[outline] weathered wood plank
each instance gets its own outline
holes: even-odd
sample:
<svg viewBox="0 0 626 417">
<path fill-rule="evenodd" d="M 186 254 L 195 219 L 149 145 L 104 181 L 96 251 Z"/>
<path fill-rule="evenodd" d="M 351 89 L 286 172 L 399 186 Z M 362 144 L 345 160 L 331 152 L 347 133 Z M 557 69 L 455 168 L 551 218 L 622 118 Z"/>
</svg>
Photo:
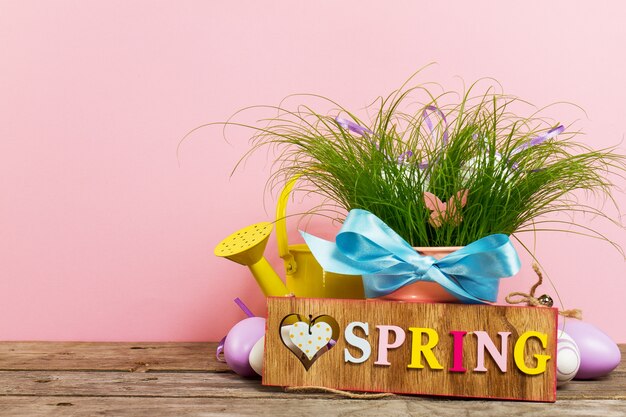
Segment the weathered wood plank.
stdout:
<svg viewBox="0 0 626 417">
<path fill-rule="evenodd" d="M 49 371 L 0 371 L 0 395 L 41 396 L 125 396 L 170 397 L 235 398 L 293 398 L 296 394 L 284 392 L 282 388 L 262 386 L 259 379 L 245 379 L 231 373 L 205 373 L 197 372 L 189 373 L 153 372 L 149 374 L 121 372 Z M 574 381 L 558 390 L 557 399 L 617 399 L 626 400 L 626 375 L 621 373 L 612 375 L 600 381 Z M 331 394 L 317 393 L 310 393 L 302 396 L 308 398 L 337 397 Z"/>
<path fill-rule="evenodd" d="M 557 389 L 557 399 L 570 399 L 574 400 L 593 399 L 615 399 L 626 400 L 626 372 L 614 372 L 602 379 L 585 381 L 571 381 L 565 385 Z"/>
<path fill-rule="evenodd" d="M 179 342 L 169 343 L 159 342 L 151 343 L 85 342 L 0 342 L 0 370 L 79 370 L 112 371 L 184 371 L 229 372 L 228 367 L 215 359 L 216 342 Z M 611 374 L 626 373 L 626 344 L 620 344 L 622 359 L 620 366 Z"/>
<path fill-rule="evenodd" d="M 246 380 L 226 371 L 226 366 L 214 359 L 215 343 L 78 343 L 0 342 L 0 368 L 13 370 L 0 373 L 0 414 L 15 416 L 144 416 L 171 415 L 184 416 L 310 414 L 312 407 L 317 407 L 324 415 L 439 415 L 448 416 L 465 415 L 475 410 L 483 416 L 578 416 L 601 415 L 610 417 L 626 415 L 626 365 L 624 361 L 626 346 L 622 344 L 622 365 L 608 377 L 598 381 L 574 381 L 558 391 L 557 404 L 543 404 L 514 402 L 445 400 L 433 398 L 400 396 L 375 401 L 346 400 L 332 394 L 317 393 L 303 394 L 284 393 L 280 388 L 262 387 L 259 380 Z M 619 398 L 623 400 L 603 400 L 599 398 Z"/>
<path fill-rule="evenodd" d="M 562 416 L 573 417 L 599 415 L 606 417 L 623 417 L 626 412 L 626 402 L 613 400 L 601 401 L 559 401 L 553 404 L 506 402 L 491 401 L 427 400 L 411 397 L 396 397 L 389 399 L 372 401 L 364 400 L 335 400 L 308 398 L 276 399 L 262 399 L 233 401 L 211 398 L 154 398 L 150 399 L 133 397 L 126 398 L 78 397 L 30 397 L 8 396 L 0 398 L 0 409 L 3 413 L 14 417 L 71 416 L 112 416 L 153 417 L 159 415 L 175 415 L 180 417 L 229 415 L 246 416 L 309 415 L 314 412 L 320 416 L 366 416 L 395 415 L 456 417 L 460 415 L 469 415 L 474 412 L 482 417 L 501 416 L 531 417 Z"/>
<path fill-rule="evenodd" d="M 115 372 L 39 371 L 0 371 L 0 395 L 41 396 L 106 396 L 183 397 L 229 398 L 271 398 L 275 397 L 292 398 L 295 394 L 285 393 L 281 387 L 262 387 L 260 379 L 250 379 L 242 378 L 233 373 L 206 373 L 202 372 L 184 373 L 161 372 L 141 373 Z"/>
<path fill-rule="evenodd" d="M 46 342 L 0 342 L 0 369 L 13 369 L 21 372 L 0 372 L 0 394 L 36 396 L 57 395 L 115 396 L 122 395 L 167 396 L 194 396 L 214 398 L 289 398 L 295 394 L 284 394 L 280 388 L 261 387 L 258 380 L 245 380 L 227 371 L 227 367 L 214 359 L 215 343 L 68 343 Z M 626 345 L 622 344 L 622 364 L 607 377 L 596 381 L 573 381 L 558 390 L 557 399 L 624 399 L 626 395 Z M 305 398 L 328 398 L 328 394 L 306 394 Z M 150 375 L 127 373 L 132 370 L 158 372 Z M 91 370 L 123 372 L 83 372 Z M 65 372 L 65 370 L 74 370 L 82 372 Z M 33 369 L 42 371 L 28 372 Z"/>
<path fill-rule="evenodd" d="M 229 371 L 227 365 L 216 360 L 215 355 L 216 343 L 135 343 L 53 342 L 0 342 L 0 370 L 83 370 L 140 372 L 153 371 L 196 371 L 219 372 Z"/>
</svg>

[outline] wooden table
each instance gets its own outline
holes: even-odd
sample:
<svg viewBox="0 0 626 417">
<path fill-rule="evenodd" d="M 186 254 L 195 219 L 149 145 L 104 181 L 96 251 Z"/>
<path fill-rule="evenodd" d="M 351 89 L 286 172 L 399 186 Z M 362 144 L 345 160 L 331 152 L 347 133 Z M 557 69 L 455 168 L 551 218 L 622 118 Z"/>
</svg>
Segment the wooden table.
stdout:
<svg viewBox="0 0 626 417">
<path fill-rule="evenodd" d="M 345 399 L 333 394 L 317 393 L 298 394 L 284 392 L 281 388 L 261 386 L 260 380 L 243 379 L 230 372 L 225 365 L 215 360 L 215 343 L 68 343 L 46 342 L 0 342 L 0 416 L 145 416 L 280 415 L 308 416 L 316 406 L 320 416 L 340 415 L 373 416 L 383 415 L 448 416 L 470 415 L 491 416 L 604 416 L 626 416 L 626 345 L 621 345 L 622 359 L 620 366 L 609 377 L 596 381 L 575 381 L 558 390 L 558 401 L 554 404 L 497 401 L 453 400 L 412 396 L 395 396 L 379 400 Z"/>
</svg>

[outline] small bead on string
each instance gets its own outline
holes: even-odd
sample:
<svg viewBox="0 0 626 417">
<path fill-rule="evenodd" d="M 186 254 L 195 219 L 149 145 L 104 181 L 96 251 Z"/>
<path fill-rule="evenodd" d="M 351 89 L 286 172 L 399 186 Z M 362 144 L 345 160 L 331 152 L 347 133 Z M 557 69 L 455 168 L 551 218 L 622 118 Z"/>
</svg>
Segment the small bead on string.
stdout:
<svg viewBox="0 0 626 417">
<path fill-rule="evenodd" d="M 537 281 L 530 289 L 529 293 L 519 292 L 512 292 L 505 297 L 506 302 L 509 304 L 518 304 L 525 303 L 529 306 L 542 307 L 552 307 L 554 303 L 552 297 L 546 294 L 544 294 L 539 297 L 535 297 L 535 293 L 537 289 L 543 282 L 543 275 L 539 268 L 538 264 L 534 263 L 532 266 L 538 277 Z M 582 311 L 579 309 L 571 309 L 569 310 L 560 310 L 559 313 L 562 316 L 582 320 Z"/>
</svg>

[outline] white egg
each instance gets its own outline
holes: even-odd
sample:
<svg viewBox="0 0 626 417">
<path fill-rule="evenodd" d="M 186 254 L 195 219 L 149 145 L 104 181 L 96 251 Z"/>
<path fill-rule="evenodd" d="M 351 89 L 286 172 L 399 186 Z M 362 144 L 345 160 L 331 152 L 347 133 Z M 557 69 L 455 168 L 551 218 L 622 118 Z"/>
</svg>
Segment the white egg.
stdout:
<svg viewBox="0 0 626 417">
<path fill-rule="evenodd" d="M 294 352 L 299 352 L 299 350 L 293 342 L 289 336 L 292 325 L 285 325 L 281 327 L 281 335 L 282 341 L 286 344 L 288 348 Z"/>
<path fill-rule="evenodd" d="M 463 183 L 467 183 L 476 175 L 476 171 L 484 168 L 485 164 L 487 164 L 487 155 L 480 157 L 473 157 L 465 162 L 461 170 L 461 176 Z M 501 155 L 495 153 L 494 158 L 494 164 L 497 166 L 501 166 L 502 172 L 498 175 L 504 178 L 504 183 L 508 183 L 512 179 L 515 174 L 515 168 L 512 164 L 504 163 Z"/>
<path fill-rule="evenodd" d="M 581 360 L 580 359 L 580 352 L 576 343 L 572 338 L 563 331 L 559 331 L 557 343 L 557 386 L 560 386 L 568 382 L 574 378 L 578 372 Z"/>
<path fill-rule="evenodd" d="M 258 375 L 262 376 L 263 362 L 264 347 L 265 341 L 265 336 L 264 336 L 256 342 L 252 348 L 249 355 L 249 363 L 252 368 Z"/>
<path fill-rule="evenodd" d="M 380 174 L 382 179 L 392 183 L 399 182 L 403 182 L 407 184 L 421 184 L 421 191 L 427 191 L 429 184 L 429 177 L 422 173 L 423 171 L 413 166 L 409 163 L 405 162 L 406 163 L 399 164 L 398 167 L 400 174 L 403 178 L 397 178 L 394 174 L 394 176 L 388 179 L 387 174 L 383 169 Z M 419 178 L 421 174 L 422 178 Z"/>
</svg>

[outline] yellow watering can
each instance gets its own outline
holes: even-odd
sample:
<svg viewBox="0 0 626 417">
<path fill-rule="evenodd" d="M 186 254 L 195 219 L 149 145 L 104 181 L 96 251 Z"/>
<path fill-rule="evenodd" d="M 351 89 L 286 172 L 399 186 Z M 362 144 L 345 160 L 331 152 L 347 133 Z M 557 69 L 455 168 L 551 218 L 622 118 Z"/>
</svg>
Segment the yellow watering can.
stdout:
<svg viewBox="0 0 626 417">
<path fill-rule="evenodd" d="M 289 294 L 293 294 L 298 297 L 321 298 L 353 298 L 360 299 L 364 298 L 364 293 L 361 276 L 356 276 L 335 274 L 323 271 L 306 244 L 288 245 L 286 218 L 287 203 L 289 196 L 298 178 L 297 177 L 288 181 L 280 195 L 277 206 L 276 215 L 276 221 L 278 252 L 284 262 L 286 273 L 286 286 L 263 256 L 264 251 L 272 229 L 272 224 L 267 222 L 259 223 L 249 226 L 234 233 L 218 244 L 214 251 L 215 255 L 229 259 L 240 264 L 248 266 L 264 294 L 268 296 L 281 296 Z"/>
</svg>

